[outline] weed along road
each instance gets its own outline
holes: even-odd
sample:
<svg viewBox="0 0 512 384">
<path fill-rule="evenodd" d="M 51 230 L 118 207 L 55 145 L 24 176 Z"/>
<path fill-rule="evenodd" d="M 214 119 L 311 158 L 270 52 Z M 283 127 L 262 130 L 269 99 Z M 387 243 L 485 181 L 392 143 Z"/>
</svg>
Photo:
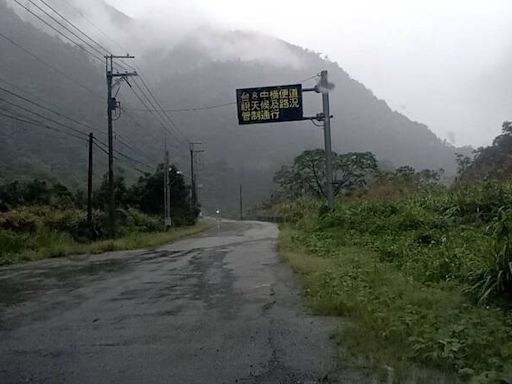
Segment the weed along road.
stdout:
<svg viewBox="0 0 512 384">
<path fill-rule="evenodd" d="M 337 357 L 335 344 L 331 336 L 337 323 L 332 320 L 308 315 L 301 304 L 300 289 L 291 271 L 279 262 L 276 247 L 278 231 L 275 225 L 266 223 L 222 221 L 218 227 L 202 234 L 150 251 L 128 251 L 48 260 L 0 269 L 0 383 L 251 383 L 375 383 L 369 371 L 341 364 Z"/>
</svg>

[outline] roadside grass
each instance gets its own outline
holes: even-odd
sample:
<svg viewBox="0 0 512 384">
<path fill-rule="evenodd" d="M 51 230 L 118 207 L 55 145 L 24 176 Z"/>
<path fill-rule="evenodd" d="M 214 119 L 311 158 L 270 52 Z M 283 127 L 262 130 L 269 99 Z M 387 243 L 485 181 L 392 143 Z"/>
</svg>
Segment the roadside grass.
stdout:
<svg viewBox="0 0 512 384">
<path fill-rule="evenodd" d="M 206 220 L 201 220 L 195 226 L 179 227 L 174 227 L 164 232 L 129 232 L 116 239 L 96 241 L 85 243 L 75 241 L 72 236 L 67 233 L 54 231 L 38 231 L 32 234 L 10 234 L 6 231 L 0 232 L 0 247 L 4 249 L 0 254 L 0 265 L 12 264 L 49 258 L 61 257 L 73 254 L 95 254 L 112 251 L 155 247 L 167 243 L 208 230 L 214 225 Z"/>
<path fill-rule="evenodd" d="M 455 383 L 459 380 L 475 383 L 512 383 L 512 319 L 507 312 L 497 307 L 478 306 L 468 297 L 461 293 L 461 287 L 455 282 L 420 282 L 381 257 L 378 253 L 367 248 L 347 246 L 334 241 L 314 242 L 314 247 L 307 240 L 308 232 L 283 225 L 280 234 L 279 244 L 280 256 L 303 278 L 305 302 L 314 314 L 348 317 L 349 322 L 340 326 L 337 336 L 338 343 L 353 356 L 362 356 L 365 362 L 380 367 L 388 367 L 393 377 L 390 382 L 407 383 Z"/>
</svg>

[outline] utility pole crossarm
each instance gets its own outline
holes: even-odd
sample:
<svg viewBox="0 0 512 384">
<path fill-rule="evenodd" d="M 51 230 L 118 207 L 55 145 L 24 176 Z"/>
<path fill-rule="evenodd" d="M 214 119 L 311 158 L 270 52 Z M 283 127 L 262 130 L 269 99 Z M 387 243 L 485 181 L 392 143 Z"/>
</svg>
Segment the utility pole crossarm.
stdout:
<svg viewBox="0 0 512 384">
<path fill-rule="evenodd" d="M 112 73 L 111 76 L 114 77 L 125 77 L 134 76 L 138 76 L 138 73 L 134 71 L 134 72 L 115 73 Z"/>
</svg>

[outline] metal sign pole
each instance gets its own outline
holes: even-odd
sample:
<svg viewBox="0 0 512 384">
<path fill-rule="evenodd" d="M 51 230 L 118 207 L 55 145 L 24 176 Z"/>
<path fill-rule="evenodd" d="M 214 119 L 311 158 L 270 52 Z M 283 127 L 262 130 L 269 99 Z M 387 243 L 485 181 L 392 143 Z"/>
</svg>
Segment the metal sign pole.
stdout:
<svg viewBox="0 0 512 384">
<path fill-rule="evenodd" d="M 328 85 L 328 72 L 325 70 L 321 72 L 320 86 L 320 90 L 322 94 L 323 113 L 324 133 L 325 152 L 326 170 L 326 190 L 328 207 L 332 212 L 335 208 L 335 200 L 333 186 L 333 176 L 332 159 L 331 136 L 330 122 L 331 118 L 330 114 L 329 91 L 327 88 L 323 88 L 322 84 Z"/>
</svg>

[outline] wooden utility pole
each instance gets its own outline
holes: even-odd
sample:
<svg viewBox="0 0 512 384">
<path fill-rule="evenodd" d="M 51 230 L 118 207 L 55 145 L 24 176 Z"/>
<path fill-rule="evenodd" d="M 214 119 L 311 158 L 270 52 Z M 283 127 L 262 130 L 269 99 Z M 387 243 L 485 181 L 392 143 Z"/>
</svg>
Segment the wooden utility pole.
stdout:
<svg viewBox="0 0 512 384">
<path fill-rule="evenodd" d="M 105 56 L 106 62 L 107 94 L 107 107 L 108 129 L 108 175 L 109 197 L 109 203 L 108 212 L 110 236 L 115 237 L 116 228 L 115 223 L 115 201 L 114 178 L 113 127 L 113 112 L 118 108 L 119 104 L 114 96 L 112 98 L 112 93 L 114 84 L 113 82 L 114 78 L 119 78 L 126 81 L 128 77 L 137 75 L 137 72 L 126 72 L 122 73 L 118 72 L 114 73 L 113 66 L 113 60 L 117 58 L 122 59 L 130 59 L 135 57 L 127 54 L 123 56 L 109 55 Z"/>
</svg>

